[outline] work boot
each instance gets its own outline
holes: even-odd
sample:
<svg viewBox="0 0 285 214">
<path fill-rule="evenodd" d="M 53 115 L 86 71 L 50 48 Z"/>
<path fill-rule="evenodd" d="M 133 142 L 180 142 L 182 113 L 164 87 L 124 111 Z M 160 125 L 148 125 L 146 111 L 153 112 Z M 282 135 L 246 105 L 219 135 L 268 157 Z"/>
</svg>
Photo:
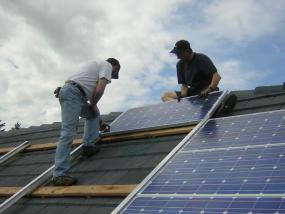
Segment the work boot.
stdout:
<svg viewBox="0 0 285 214">
<path fill-rule="evenodd" d="M 100 147 L 97 145 L 94 145 L 90 146 L 82 146 L 82 154 L 80 154 L 84 157 L 88 157 L 87 158 L 92 156 L 99 152 L 100 151 Z"/>
<path fill-rule="evenodd" d="M 66 176 L 62 176 L 54 177 L 52 180 L 53 184 L 56 186 L 70 186 L 75 184 L 79 181 L 78 180 L 77 178 L 65 175 Z"/>
<path fill-rule="evenodd" d="M 220 117 L 228 115 L 234 108 L 237 102 L 237 96 L 233 94 L 229 96 L 225 99 L 225 103 L 224 101 L 219 107 L 218 110 L 214 113 L 214 117 Z"/>
<path fill-rule="evenodd" d="M 233 94 L 229 96 L 226 100 L 222 110 L 225 115 L 226 113 L 226 115 L 230 113 L 233 109 L 235 106 L 237 102 L 237 96 Z"/>
</svg>

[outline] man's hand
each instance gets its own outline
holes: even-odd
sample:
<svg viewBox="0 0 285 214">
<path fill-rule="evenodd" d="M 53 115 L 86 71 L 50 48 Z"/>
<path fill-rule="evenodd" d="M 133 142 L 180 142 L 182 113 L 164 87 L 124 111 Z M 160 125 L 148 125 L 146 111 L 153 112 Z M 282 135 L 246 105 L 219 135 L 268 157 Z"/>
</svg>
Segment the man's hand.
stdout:
<svg viewBox="0 0 285 214">
<path fill-rule="evenodd" d="M 180 102 L 182 98 L 181 94 L 177 96 L 177 101 Z"/>
<path fill-rule="evenodd" d="M 110 131 L 110 127 L 109 124 L 105 123 L 104 121 L 100 119 L 100 131 L 103 132 L 109 132 Z"/>
<path fill-rule="evenodd" d="M 94 106 L 90 105 L 89 106 L 89 107 L 92 111 L 95 119 L 97 116 L 100 116 L 99 110 L 97 106 L 98 105 L 92 105 Z"/>
<path fill-rule="evenodd" d="M 201 92 L 200 91 L 199 97 L 205 98 L 205 96 L 206 98 L 211 91 L 212 93 L 212 91 L 211 87 L 208 87 L 208 88 L 204 90 Z"/>
</svg>

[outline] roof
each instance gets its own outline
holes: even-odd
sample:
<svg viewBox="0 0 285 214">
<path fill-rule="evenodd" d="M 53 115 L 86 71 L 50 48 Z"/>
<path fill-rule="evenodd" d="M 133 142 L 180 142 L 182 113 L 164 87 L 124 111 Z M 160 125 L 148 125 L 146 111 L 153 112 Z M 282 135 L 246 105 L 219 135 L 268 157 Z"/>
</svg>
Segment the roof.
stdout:
<svg viewBox="0 0 285 214">
<path fill-rule="evenodd" d="M 277 85 L 275 86 L 264 86 L 256 87 L 255 90 L 233 91 L 232 90 L 231 94 L 236 94 L 238 98 L 238 101 L 233 111 L 229 116 L 233 115 L 237 115 L 253 113 L 268 111 L 275 110 L 284 109 L 285 107 L 285 89 L 284 85 Z"/>
<path fill-rule="evenodd" d="M 80 185 L 122 185 L 137 184 L 141 182 L 174 147 L 185 137 L 187 133 L 174 132 L 170 135 L 158 136 L 153 136 L 149 135 L 138 139 L 123 139 L 112 142 L 108 141 L 101 143 L 102 150 L 95 156 L 87 160 L 83 160 L 79 157 L 75 161 L 70 173 L 80 179 Z M 30 214 L 35 213 L 39 214 L 58 213 L 80 214 L 97 213 L 103 214 L 111 212 L 125 197 L 57 197 L 53 198 L 33 197 L 26 197 L 8 209 L 5 213 L 15 213 Z M 52 165 L 55 148 L 46 150 L 38 151 L 24 152 L 16 156 L 0 167 L 0 187 L 22 187 Z M 254 90 L 238 91 L 230 92 L 237 95 L 239 101 L 230 115 L 236 115 L 266 111 L 281 109 L 285 109 L 285 91 L 282 85 L 277 86 L 268 86 L 258 87 Z M 0 134 L 0 148 L 14 147 L 27 140 L 36 145 L 56 142 L 59 136 L 60 127 L 60 123 L 54 123 L 45 125 L 6 132 Z M 104 115 L 103 120 L 108 122 L 112 121 L 121 113 L 117 112 Z M 77 139 L 81 139 L 83 132 L 83 121 L 80 121 L 80 125 L 78 131 Z M 0 197 L 0 202 L 4 201 L 5 197 Z"/>
</svg>

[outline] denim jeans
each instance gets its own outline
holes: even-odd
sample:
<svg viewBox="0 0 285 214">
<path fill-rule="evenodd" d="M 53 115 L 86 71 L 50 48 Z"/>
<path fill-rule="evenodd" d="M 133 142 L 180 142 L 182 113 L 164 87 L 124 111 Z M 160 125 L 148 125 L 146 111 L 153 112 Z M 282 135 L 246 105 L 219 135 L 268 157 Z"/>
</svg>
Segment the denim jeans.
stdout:
<svg viewBox="0 0 285 214">
<path fill-rule="evenodd" d="M 93 145 L 94 142 L 99 135 L 99 127 L 100 113 L 97 107 L 96 117 L 94 117 L 94 114 L 87 102 L 87 98 L 84 97 L 79 89 L 70 83 L 66 83 L 61 89 L 59 95 L 59 101 L 61 106 L 61 110 L 62 124 L 59 141 L 57 147 L 55 155 L 55 167 L 53 173 L 53 177 L 56 177 L 66 175 L 70 167 L 70 154 L 73 141 L 76 135 L 77 129 L 79 122 L 79 116 L 85 118 L 84 133 L 83 140 L 83 144 L 87 146 Z"/>
</svg>

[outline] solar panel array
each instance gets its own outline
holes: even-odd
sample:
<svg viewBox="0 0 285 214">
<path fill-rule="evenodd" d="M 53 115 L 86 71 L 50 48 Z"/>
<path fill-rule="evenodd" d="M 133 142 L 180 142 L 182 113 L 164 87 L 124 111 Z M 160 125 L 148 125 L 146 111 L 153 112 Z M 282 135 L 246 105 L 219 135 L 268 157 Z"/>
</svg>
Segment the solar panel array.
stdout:
<svg viewBox="0 0 285 214">
<path fill-rule="evenodd" d="M 226 213 L 272 213 L 276 214 L 285 213 L 285 110 L 232 117 L 213 119 L 209 120 L 164 166 L 144 187 L 124 209 L 122 213 Z"/>
<path fill-rule="evenodd" d="M 130 109 L 124 113 L 120 116 L 112 123 L 110 129 L 110 133 L 130 131 L 139 130 L 143 130 L 149 128 L 155 128 L 167 126 L 177 126 L 200 122 L 208 112 L 214 104 L 222 94 L 222 92 L 216 92 L 211 94 L 206 98 L 200 98 L 196 96 L 184 98 L 179 102 L 176 100 L 157 104 L 148 106 Z"/>
</svg>

